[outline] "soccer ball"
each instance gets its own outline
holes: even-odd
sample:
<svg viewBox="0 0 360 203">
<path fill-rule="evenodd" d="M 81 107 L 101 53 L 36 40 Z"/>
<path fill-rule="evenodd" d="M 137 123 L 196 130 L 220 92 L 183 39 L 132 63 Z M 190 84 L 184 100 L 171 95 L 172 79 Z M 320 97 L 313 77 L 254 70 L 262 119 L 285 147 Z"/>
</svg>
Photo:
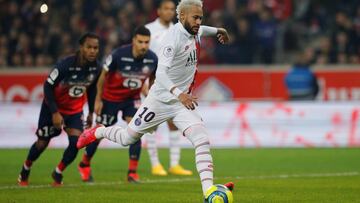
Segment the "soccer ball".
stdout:
<svg viewBox="0 0 360 203">
<path fill-rule="evenodd" d="M 205 196 L 206 200 L 205 202 L 210 203 L 233 203 L 233 196 L 231 191 L 225 186 L 220 184 L 216 184 L 216 185 L 211 186 L 207 191 Z"/>
</svg>

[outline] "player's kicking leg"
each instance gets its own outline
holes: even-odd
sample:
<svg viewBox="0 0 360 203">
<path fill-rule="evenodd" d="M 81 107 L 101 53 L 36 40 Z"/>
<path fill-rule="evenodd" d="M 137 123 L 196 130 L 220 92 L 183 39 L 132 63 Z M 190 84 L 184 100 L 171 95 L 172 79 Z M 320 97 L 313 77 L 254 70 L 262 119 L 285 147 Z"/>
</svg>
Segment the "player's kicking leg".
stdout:
<svg viewBox="0 0 360 203">
<path fill-rule="evenodd" d="M 141 105 L 127 127 L 123 128 L 119 126 L 112 126 L 108 127 L 100 126 L 96 126 L 93 128 L 84 131 L 79 138 L 77 145 L 78 148 L 82 148 L 97 140 L 98 139 L 105 138 L 109 140 L 122 145 L 123 146 L 127 146 L 134 143 L 139 140 L 144 133 L 148 133 L 153 131 L 158 125 L 170 118 L 168 111 L 161 103 L 152 97 L 148 96 Z M 153 106 L 157 110 L 153 112 Z"/>
<path fill-rule="evenodd" d="M 93 128 L 86 130 L 81 134 L 77 143 L 77 148 L 79 149 L 89 145 L 90 144 L 97 141 L 99 139 L 105 138 L 109 140 L 122 145 L 123 146 L 127 146 L 136 143 L 141 138 L 142 134 L 136 133 L 128 128 L 123 128 L 119 126 L 112 126 L 106 127 L 102 125 L 98 125 Z M 128 175 L 128 182 L 138 182 L 139 178 L 138 174 L 136 173 L 137 165 L 137 161 L 132 163 L 131 158 L 130 161 Z M 141 142 L 138 143 L 141 145 Z"/>
<path fill-rule="evenodd" d="M 80 149 L 94 142 L 99 139 L 105 138 L 109 140 L 122 145 L 123 146 L 128 146 L 136 142 L 140 139 L 143 134 L 138 133 L 128 127 L 124 128 L 123 128 L 119 126 L 112 126 L 106 127 L 102 126 L 98 125 L 100 126 L 94 126 L 96 127 L 84 131 L 80 136 L 77 143 L 77 148 Z"/>
</svg>

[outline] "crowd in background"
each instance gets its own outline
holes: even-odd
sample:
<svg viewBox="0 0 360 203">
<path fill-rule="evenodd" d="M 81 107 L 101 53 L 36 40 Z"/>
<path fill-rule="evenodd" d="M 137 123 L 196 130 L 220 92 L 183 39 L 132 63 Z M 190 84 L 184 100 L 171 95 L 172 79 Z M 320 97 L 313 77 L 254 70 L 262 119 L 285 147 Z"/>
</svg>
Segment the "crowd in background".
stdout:
<svg viewBox="0 0 360 203">
<path fill-rule="evenodd" d="M 204 24 L 227 28 L 231 38 L 230 45 L 221 45 L 212 38 L 203 38 L 200 61 L 204 64 L 254 64 L 293 63 L 293 57 L 299 52 L 305 51 L 311 64 L 360 64 L 360 0 L 334 0 L 330 1 L 322 0 L 204 0 Z M 101 36 L 101 58 L 107 55 L 116 47 L 131 42 L 131 32 L 138 25 L 147 23 L 155 19 L 158 0 L 45 0 L 50 9 L 45 13 L 40 12 L 41 1 L 29 0 L 14 0 L 4 1 L 0 0 L 0 67 L 39 67 L 50 66 L 60 57 L 68 55 L 77 50 L 79 36 L 87 31 L 93 31 Z"/>
</svg>

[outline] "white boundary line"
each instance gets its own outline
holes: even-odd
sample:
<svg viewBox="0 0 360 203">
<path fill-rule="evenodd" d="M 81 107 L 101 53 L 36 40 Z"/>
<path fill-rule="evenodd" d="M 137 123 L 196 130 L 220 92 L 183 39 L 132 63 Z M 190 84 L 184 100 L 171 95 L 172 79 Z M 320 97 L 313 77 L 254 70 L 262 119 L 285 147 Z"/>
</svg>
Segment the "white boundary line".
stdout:
<svg viewBox="0 0 360 203">
<path fill-rule="evenodd" d="M 301 174 L 281 174 L 277 175 L 255 176 L 247 176 L 225 177 L 217 177 L 214 179 L 231 179 L 236 180 L 267 179 L 279 179 L 300 178 L 304 178 L 333 177 L 356 176 L 360 176 L 360 172 L 350 172 L 328 173 L 323 173 Z M 145 179 L 141 181 L 141 184 L 166 183 L 183 182 L 197 181 L 200 178 L 175 178 L 171 179 Z M 106 186 L 117 185 L 128 184 L 123 181 L 117 181 L 115 182 L 102 182 L 71 184 L 64 184 L 62 187 L 66 188 L 73 187 L 101 186 Z M 25 187 L 21 187 L 17 185 L 0 186 L 0 190 L 23 189 L 32 189 L 53 188 L 50 184 L 48 185 L 32 185 Z"/>
</svg>

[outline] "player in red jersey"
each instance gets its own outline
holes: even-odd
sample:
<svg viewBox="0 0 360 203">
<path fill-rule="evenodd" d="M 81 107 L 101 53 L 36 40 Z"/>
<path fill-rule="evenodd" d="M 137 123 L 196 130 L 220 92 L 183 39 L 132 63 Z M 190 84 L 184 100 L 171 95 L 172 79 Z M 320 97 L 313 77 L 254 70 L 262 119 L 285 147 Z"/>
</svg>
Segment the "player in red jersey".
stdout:
<svg viewBox="0 0 360 203">
<path fill-rule="evenodd" d="M 95 105 L 95 111 L 97 115 L 97 123 L 106 126 L 111 126 L 117 123 L 117 116 L 119 111 L 121 111 L 123 120 L 129 123 L 137 110 L 135 103 L 139 102 L 141 90 L 146 79 L 153 81 L 157 63 L 157 58 L 154 52 L 149 50 L 150 36 L 150 31 L 142 25 L 135 29 L 133 36 L 132 44 L 115 49 L 107 58 L 97 85 L 97 93 Z M 138 161 L 140 157 L 141 147 L 141 139 L 129 147 L 129 157 L 128 182 L 138 182 L 139 178 L 137 171 Z M 83 181 L 92 181 L 90 162 L 95 153 L 100 140 L 93 143 L 86 148 L 83 158 L 78 167 L 80 173 Z"/>
<path fill-rule="evenodd" d="M 92 116 L 94 109 L 94 103 L 96 92 L 96 82 L 100 73 L 100 66 L 97 60 L 99 49 L 99 37 L 92 33 L 86 33 L 79 39 L 80 49 L 75 55 L 70 56 L 58 61 L 53 70 L 52 70 L 44 84 L 44 93 L 45 97 L 42 103 L 36 134 L 38 138 L 31 147 L 21 170 L 18 180 L 19 185 L 23 186 L 27 186 L 31 167 L 34 161 L 36 161 L 42 153 L 47 147 L 51 139 L 59 135 L 63 128 L 68 135 L 69 145 L 65 150 L 62 159 L 53 172 L 52 177 L 54 180 L 53 186 L 58 186 L 62 184 L 62 173 L 65 169 L 76 157 L 78 151 L 76 144 L 79 136 L 83 130 L 83 106 L 88 100 L 89 108 L 89 113 L 87 117 L 88 124 L 92 123 Z"/>
</svg>

